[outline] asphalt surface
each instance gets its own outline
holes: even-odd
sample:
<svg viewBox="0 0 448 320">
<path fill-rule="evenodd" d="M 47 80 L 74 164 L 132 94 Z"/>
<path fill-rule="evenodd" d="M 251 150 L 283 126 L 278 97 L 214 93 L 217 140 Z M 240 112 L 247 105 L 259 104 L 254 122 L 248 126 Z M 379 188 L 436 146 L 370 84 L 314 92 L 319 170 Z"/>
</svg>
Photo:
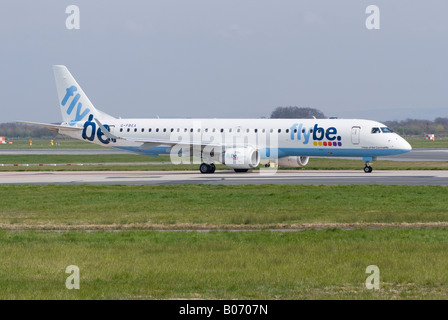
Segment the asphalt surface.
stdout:
<svg viewBox="0 0 448 320">
<path fill-rule="evenodd" d="M 218 171 L 213 174 L 201 174 L 196 171 L 131 171 L 71 172 L 0 172 L 0 184 L 114 184 L 147 185 L 192 184 L 221 184 L 226 185 L 249 184 L 306 184 L 310 185 L 359 184 L 419 185 L 448 185 L 448 171 L 430 171 L 426 170 L 412 171 L 375 170 L 368 175 L 361 170 L 343 170 L 337 171 L 283 170 L 279 171 L 263 170 L 245 173 L 235 173 L 231 170 L 225 171 Z M 115 149 L 38 149 L 31 150 L 22 149 L 0 149 L 0 155 L 53 154 L 67 155 L 98 154 L 128 154 L 131 152 Z M 410 161 L 448 161 L 448 149 L 415 149 L 406 154 L 390 157 L 382 157 L 377 160 Z"/>
<path fill-rule="evenodd" d="M 105 184 L 146 185 L 204 184 L 236 185 L 243 184 L 293 184 L 316 185 L 334 185 L 338 184 L 347 185 L 370 184 L 405 185 L 448 185 L 448 171 L 410 171 L 376 170 L 372 173 L 367 174 L 360 170 L 323 171 L 319 170 L 315 171 L 307 170 L 259 171 L 244 173 L 236 173 L 230 171 L 218 171 L 213 174 L 203 174 L 193 171 L 107 171 L 41 172 L 0 172 L 0 184 L 65 184 L 69 185 L 84 184 L 100 185 Z"/>
</svg>

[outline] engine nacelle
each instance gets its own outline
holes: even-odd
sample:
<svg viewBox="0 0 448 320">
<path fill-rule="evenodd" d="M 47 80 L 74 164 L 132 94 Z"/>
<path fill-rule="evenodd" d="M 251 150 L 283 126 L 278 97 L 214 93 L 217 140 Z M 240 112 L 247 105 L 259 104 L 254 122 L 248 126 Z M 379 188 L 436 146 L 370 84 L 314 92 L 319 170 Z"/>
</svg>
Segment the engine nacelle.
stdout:
<svg viewBox="0 0 448 320">
<path fill-rule="evenodd" d="M 260 162 L 260 156 L 258 151 L 251 147 L 245 147 L 241 148 L 230 148 L 225 150 L 224 159 L 224 164 L 228 167 L 234 169 L 250 169 L 254 168 L 258 166 Z"/>
<path fill-rule="evenodd" d="M 278 159 L 278 165 L 282 167 L 303 167 L 307 165 L 309 160 L 309 157 L 303 156 L 286 156 L 288 157 L 283 157 Z"/>
</svg>

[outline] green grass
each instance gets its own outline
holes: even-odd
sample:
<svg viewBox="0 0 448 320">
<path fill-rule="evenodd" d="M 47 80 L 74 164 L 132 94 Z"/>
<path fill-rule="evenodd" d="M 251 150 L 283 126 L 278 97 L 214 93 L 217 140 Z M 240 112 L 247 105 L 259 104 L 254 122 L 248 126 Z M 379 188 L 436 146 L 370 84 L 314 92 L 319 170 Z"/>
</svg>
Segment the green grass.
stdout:
<svg viewBox="0 0 448 320">
<path fill-rule="evenodd" d="M 7 149 L 56 149 L 54 150 L 63 149 L 103 149 L 107 147 L 105 147 L 84 141 L 72 139 L 53 139 L 53 147 L 51 144 L 52 139 L 9 139 L 7 137 L 7 142 L 12 142 L 12 144 L 0 144 L 0 150 Z M 32 144 L 30 146 L 30 140 L 31 140 Z"/>
<path fill-rule="evenodd" d="M 0 163 L 7 164 L 63 164 L 86 163 L 111 163 L 126 162 L 130 163 L 143 162 L 170 162 L 170 156 L 164 156 L 154 157 L 135 154 L 120 154 L 98 155 L 93 154 L 91 155 L 0 155 Z"/>
<path fill-rule="evenodd" d="M 426 140 L 422 137 L 423 138 L 410 137 L 405 139 L 411 144 L 412 148 L 448 148 L 448 137 L 443 137 L 439 138 L 436 134 L 436 138 L 434 141 Z"/>
<path fill-rule="evenodd" d="M 137 186 L 42 185 L 1 185 L 0 190 L 2 197 L 0 204 L 0 224 L 7 229 L 64 229 L 68 227 L 88 229 L 105 228 L 109 227 L 116 228 L 149 229 L 162 227 L 175 229 L 194 228 L 279 228 L 310 223 L 393 223 L 448 222 L 448 187 L 438 186 L 390 186 L 374 185 L 336 186 L 280 185 L 240 185 L 236 186 L 216 185 Z"/>
<path fill-rule="evenodd" d="M 139 229 L 251 229 L 301 227 L 306 224 L 333 223 L 417 223 L 421 222 L 438 223 L 448 222 L 448 187 L 434 186 L 303 186 L 299 185 L 227 186 L 194 185 L 164 186 L 128 186 L 2 185 L 0 207 L 0 265 L 0 299 L 316 299 L 448 299 L 448 261 L 448 228 L 404 229 L 400 228 L 370 229 L 356 228 L 352 230 L 331 229 L 284 232 L 257 231 L 245 232 L 218 231 L 204 232 L 144 231 Z M 67 290 L 65 268 L 73 264 L 80 268 L 80 290 Z M 380 290 L 365 289 L 366 269 L 371 264 L 380 268 Z M 91 231 L 43 232 L 22 230 L 73 229 L 109 229 L 131 229 L 119 232 Z"/>
<path fill-rule="evenodd" d="M 448 229 L 416 229 L 411 230 L 342 230 L 310 231 L 286 233 L 280 232 L 212 232 L 208 233 L 186 232 L 78 232 L 56 233 L 25 232 L 21 233 L 0 232 L 0 255 L 2 259 L 0 271 L 0 299 L 244 299 L 448 299 L 448 257 L 446 250 L 448 243 Z M 369 290 L 365 289 L 366 269 L 370 265 L 378 265 L 380 272 L 380 290 Z M 64 271 L 68 265 L 77 265 L 80 270 L 80 290 L 67 290 L 64 283 L 69 275 Z"/>
<path fill-rule="evenodd" d="M 19 166 L 0 166 L 0 171 L 76 171 L 74 170 L 85 171 L 106 170 L 113 171 L 117 170 L 132 171 L 166 171 L 193 170 L 198 171 L 199 164 L 187 164 L 177 165 L 170 163 L 170 157 L 166 155 L 155 157 L 133 154 L 122 154 L 116 155 L 113 154 L 109 155 L 0 155 L 0 164 L 7 165 L 19 164 Z M 448 170 L 448 161 L 393 161 L 381 160 L 372 162 L 374 170 Z M 317 158 L 311 158 L 307 166 L 302 168 L 278 168 L 281 170 L 360 170 L 364 167 L 364 162 L 359 160 Z M 50 166 L 50 164 L 83 164 L 83 166 Z M 217 170 L 231 170 L 224 165 L 217 165 Z M 101 167 L 95 164 L 110 164 Z M 39 164 L 44 164 L 47 166 L 39 166 Z"/>
</svg>

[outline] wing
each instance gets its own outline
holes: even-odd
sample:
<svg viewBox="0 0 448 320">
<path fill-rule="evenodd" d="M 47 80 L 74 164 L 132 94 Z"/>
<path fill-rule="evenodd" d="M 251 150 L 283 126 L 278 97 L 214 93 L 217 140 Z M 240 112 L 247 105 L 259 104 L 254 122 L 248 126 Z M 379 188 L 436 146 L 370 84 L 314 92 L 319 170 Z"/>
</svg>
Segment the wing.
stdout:
<svg viewBox="0 0 448 320">
<path fill-rule="evenodd" d="M 84 129 L 80 127 L 65 126 L 63 125 L 46 124 L 44 123 L 31 122 L 21 121 L 17 121 L 15 122 L 25 124 L 43 127 L 55 132 L 59 133 L 61 129 L 62 130 L 69 131 L 75 131 L 73 132 L 79 131 Z"/>
</svg>

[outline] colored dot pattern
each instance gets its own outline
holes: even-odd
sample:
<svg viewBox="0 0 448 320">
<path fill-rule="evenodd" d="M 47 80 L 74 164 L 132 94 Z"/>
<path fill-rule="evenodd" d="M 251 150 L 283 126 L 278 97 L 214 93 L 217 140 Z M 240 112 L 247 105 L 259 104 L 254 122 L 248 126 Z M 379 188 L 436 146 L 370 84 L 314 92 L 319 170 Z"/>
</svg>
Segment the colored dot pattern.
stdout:
<svg viewBox="0 0 448 320">
<path fill-rule="evenodd" d="M 325 142 L 318 141 L 320 142 L 314 141 L 313 144 L 314 146 L 335 147 L 341 147 L 342 145 L 342 143 L 340 142 L 331 142 L 323 141 Z"/>
</svg>

